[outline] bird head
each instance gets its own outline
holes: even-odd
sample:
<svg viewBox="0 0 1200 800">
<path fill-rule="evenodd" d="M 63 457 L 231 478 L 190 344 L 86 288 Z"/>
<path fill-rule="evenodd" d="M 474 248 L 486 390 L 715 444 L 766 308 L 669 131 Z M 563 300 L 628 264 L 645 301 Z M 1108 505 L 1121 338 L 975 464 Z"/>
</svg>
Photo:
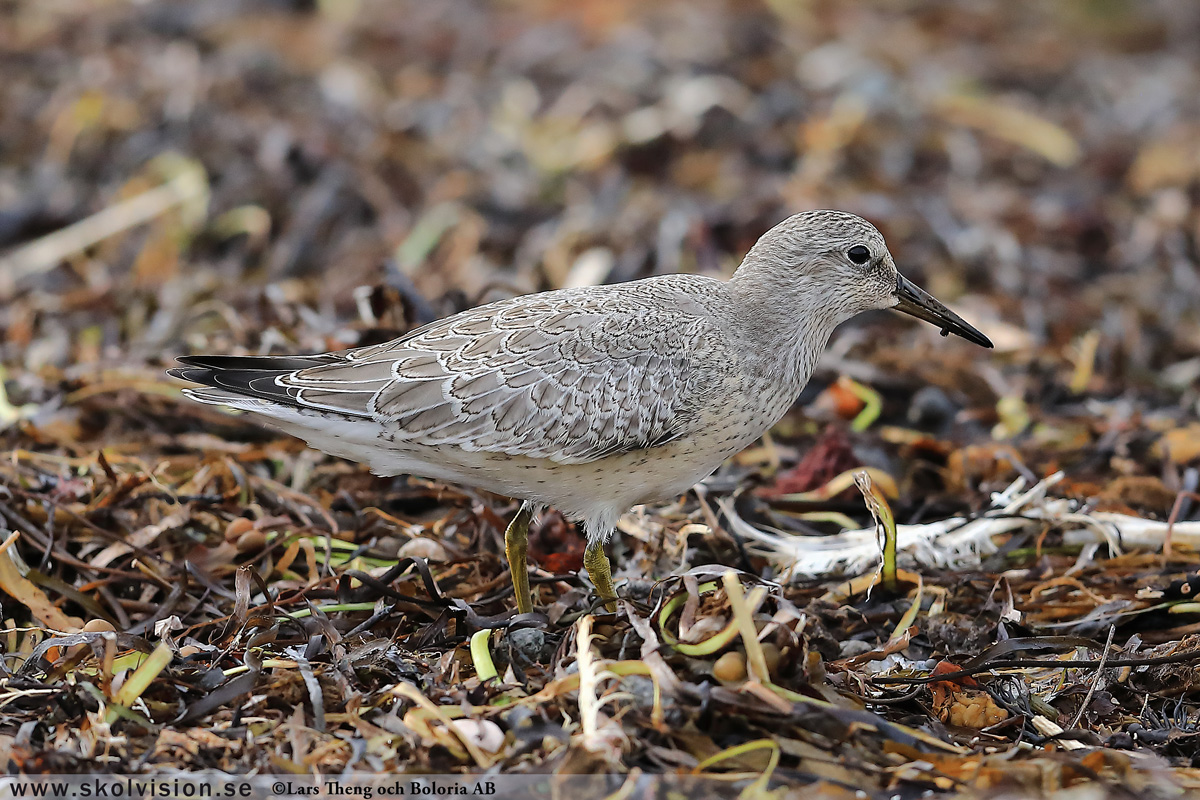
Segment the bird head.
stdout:
<svg viewBox="0 0 1200 800">
<path fill-rule="evenodd" d="M 867 310 L 892 308 L 938 326 L 944 335 L 952 333 L 984 347 L 993 347 L 991 341 L 979 331 L 899 272 L 880 232 L 870 223 L 858 216 L 840 211 L 819 210 L 800 213 L 780 223 L 763 235 L 749 253 L 739 272 L 749 269 L 757 280 L 762 280 L 765 272 L 771 275 L 771 290 L 792 291 L 806 303 L 821 304 L 837 323 Z"/>
</svg>

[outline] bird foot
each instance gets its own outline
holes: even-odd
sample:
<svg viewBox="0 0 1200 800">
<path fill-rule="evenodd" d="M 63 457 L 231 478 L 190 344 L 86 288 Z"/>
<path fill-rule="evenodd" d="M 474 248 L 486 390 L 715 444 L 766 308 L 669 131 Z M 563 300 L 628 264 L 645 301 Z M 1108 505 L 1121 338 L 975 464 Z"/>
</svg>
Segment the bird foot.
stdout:
<svg viewBox="0 0 1200 800">
<path fill-rule="evenodd" d="M 600 542 L 596 542 L 588 545 L 584 555 L 584 565 L 589 577 L 601 599 L 605 601 L 605 609 L 610 613 L 616 613 L 617 609 L 615 588 L 611 576 L 611 566 Z"/>
</svg>

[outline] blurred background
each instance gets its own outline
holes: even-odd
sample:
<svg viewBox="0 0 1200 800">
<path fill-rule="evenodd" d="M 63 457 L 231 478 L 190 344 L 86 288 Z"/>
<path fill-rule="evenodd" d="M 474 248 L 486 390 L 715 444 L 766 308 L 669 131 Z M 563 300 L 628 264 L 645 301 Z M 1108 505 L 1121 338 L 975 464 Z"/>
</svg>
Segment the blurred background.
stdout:
<svg viewBox="0 0 1200 800">
<path fill-rule="evenodd" d="M 191 769 L 303 773 L 357 769 L 624 771 L 703 770 L 731 754 L 757 772 L 774 769 L 761 740 L 785 742 L 779 773 L 889 797 L 1024 780 L 1027 797 L 1085 775 L 1144 798 L 1167 785 L 1158 771 L 1132 782 L 1096 742 L 1198 765 L 1195 669 L 1195 528 L 1200 494 L 1200 3 L 1184 0 L 295 0 L 0 0 L 0 548 L 3 642 L 0 671 L 23 664 L 0 703 L 0 761 L 25 771 Z M 790 214 L 818 207 L 858 212 L 882 229 L 902 270 L 996 341 L 990 352 L 888 311 L 840 327 L 797 406 L 763 441 L 730 460 L 698 493 L 626 514 L 608 545 L 631 621 L 670 588 L 663 578 L 714 564 L 771 579 L 794 571 L 794 552 L 747 546 L 732 522 L 822 535 L 872 525 L 849 472 L 867 466 L 900 523 L 934 522 L 990 508 L 994 492 L 1057 473 L 1044 523 L 1002 536 L 984 560 L 926 569 L 928 611 L 887 589 L 853 597 L 810 580 L 775 587 L 757 619 L 788 701 L 733 689 L 748 673 L 733 644 L 718 659 L 675 656 L 620 620 L 595 626 L 605 659 L 641 657 L 685 690 L 659 710 L 658 680 L 628 673 L 601 752 L 562 676 L 594 608 L 578 578 L 584 544 L 564 519 L 548 512 L 531 532 L 529 553 L 548 625 L 516 621 L 494 647 L 504 682 L 486 682 L 466 636 L 513 620 L 501 532 L 516 506 L 507 499 L 403 476 L 386 479 L 183 397 L 162 370 L 185 352 L 310 353 L 384 341 L 434 317 L 513 294 L 682 271 L 728 277 L 757 237 Z M 1182 657 L 1101 681 L 1104 668 L 1006 674 L 1008 722 L 995 705 L 893 695 L 876 713 L 964 747 L 953 756 L 865 718 L 867 676 L 970 658 L 1001 639 L 1047 634 L 1048 647 L 1078 648 L 1077 634 L 1124 645 L 1124 655 Z M 138 654 L 99 660 L 76 647 L 42 660 L 44 631 L 116 631 L 148 653 L 155 638 L 182 649 L 140 698 L 116 679 Z M 508 741 L 477 762 L 392 687 L 417 678 L 439 710 L 480 713 L 479 741 Z M 1147 553 L 1066 539 L 1089 513 L 1130 514 Z M 127 694 L 146 705 L 162 735 L 97 715 L 97 697 L 129 705 Z M 725 629 L 724 600 L 680 609 L 692 633 Z M 826 711 L 787 709 L 805 696 L 837 701 Z M 519 683 L 539 709 L 508 703 Z"/>
<path fill-rule="evenodd" d="M 1168 413 L 1195 417 L 1200 366 L 1200 4 L 1170 0 L 693 2 L 277 0 L 7 2 L 0 3 L 0 325 L 11 421 L 26 403 L 55 404 L 65 389 L 115 368 L 158 382 L 158 366 L 187 351 L 298 352 L 347 347 L 389 338 L 424 320 L 515 293 L 684 271 L 728 276 L 756 237 L 792 212 L 828 206 L 863 214 L 883 230 L 902 269 L 992 336 L 999 348 L 991 355 L 884 313 L 843 328 L 812 391 L 842 372 L 884 386 L 902 372 L 943 387 L 952 405 L 982 404 L 981 425 L 996 423 L 998 399 L 1045 404 L 1082 398 L 1132 398 Z M 913 415 L 909 392 L 887 410 Z"/>
</svg>

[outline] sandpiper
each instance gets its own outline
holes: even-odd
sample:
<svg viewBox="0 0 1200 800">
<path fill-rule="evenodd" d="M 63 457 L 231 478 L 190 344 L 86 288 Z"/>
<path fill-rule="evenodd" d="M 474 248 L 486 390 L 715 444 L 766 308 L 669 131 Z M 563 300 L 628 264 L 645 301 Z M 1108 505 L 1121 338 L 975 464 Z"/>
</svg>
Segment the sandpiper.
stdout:
<svg viewBox="0 0 1200 800">
<path fill-rule="evenodd" d="M 785 414 L 808 380 L 835 326 L 863 311 L 897 308 L 987 348 L 989 339 L 899 273 L 879 231 L 863 218 L 839 211 L 810 211 L 790 217 L 759 238 L 729 281 L 678 273 L 614 285 L 559 290 L 502 300 L 435 321 L 388 343 L 328 354 L 291 356 L 190 356 L 169 374 L 205 386 L 184 391 L 195 400 L 250 412 L 317 449 L 367 465 L 378 475 L 410 474 L 470 485 L 525 501 L 504 534 L 518 611 L 532 611 L 526 559 L 528 526 L 535 509 L 545 504 L 582 523 L 587 537 L 584 565 L 598 594 L 613 611 L 616 595 L 603 546 L 620 515 L 634 505 L 679 496 L 761 435 Z"/>
</svg>

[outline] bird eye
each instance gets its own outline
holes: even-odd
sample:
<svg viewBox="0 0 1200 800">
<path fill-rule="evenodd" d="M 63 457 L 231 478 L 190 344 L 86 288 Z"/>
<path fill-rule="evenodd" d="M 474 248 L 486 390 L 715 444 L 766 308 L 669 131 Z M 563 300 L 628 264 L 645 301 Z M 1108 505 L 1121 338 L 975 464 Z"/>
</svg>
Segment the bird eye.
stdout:
<svg viewBox="0 0 1200 800">
<path fill-rule="evenodd" d="M 870 259 L 870 252 L 868 248 L 862 245 L 856 245 L 847 251 L 848 258 L 855 264 L 864 264 Z"/>
</svg>

